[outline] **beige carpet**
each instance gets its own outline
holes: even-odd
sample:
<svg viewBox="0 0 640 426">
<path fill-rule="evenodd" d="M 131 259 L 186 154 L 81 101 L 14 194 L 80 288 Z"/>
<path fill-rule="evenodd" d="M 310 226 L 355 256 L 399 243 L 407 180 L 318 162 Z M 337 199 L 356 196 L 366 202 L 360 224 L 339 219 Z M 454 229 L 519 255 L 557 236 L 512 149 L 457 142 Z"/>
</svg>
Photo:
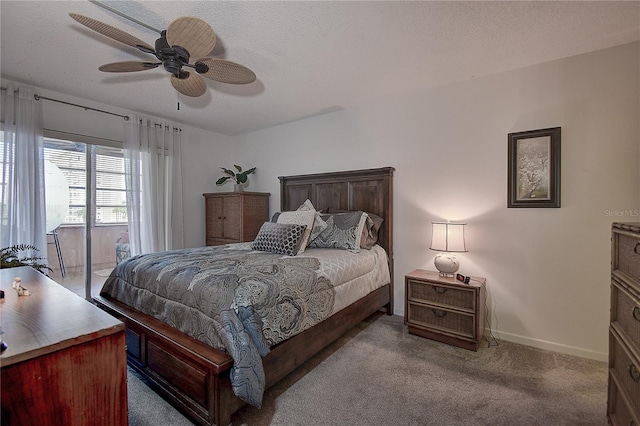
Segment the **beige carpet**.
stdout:
<svg viewBox="0 0 640 426">
<path fill-rule="evenodd" d="M 376 315 L 326 349 L 265 393 L 262 410 L 247 405 L 232 417 L 233 425 L 582 425 L 606 425 L 606 401 L 607 369 L 605 363 L 544 351 L 506 342 L 490 347 L 485 344 L 476 353 L 407 334 L 400 316 Z M 166 403 L 130 374 L 130 425 L 176 425 L 189 423 Z"/>
</svg>

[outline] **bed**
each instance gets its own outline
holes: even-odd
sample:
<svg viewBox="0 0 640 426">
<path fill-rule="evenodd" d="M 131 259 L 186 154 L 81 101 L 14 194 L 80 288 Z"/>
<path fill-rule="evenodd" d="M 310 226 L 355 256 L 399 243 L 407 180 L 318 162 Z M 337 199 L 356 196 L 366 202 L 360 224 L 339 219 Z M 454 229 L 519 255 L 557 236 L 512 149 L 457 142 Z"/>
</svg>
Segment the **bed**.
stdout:
<svg viewBox="0 0 640 426">
<path fill-rule="evenodd" d="M 378 233 L 378 245 L 384 249 L 388 263 L 388 282 L 305 330 L 272 346 L 269 354 L 262 358 L 262 366 L 266 388 L 270 387 L 357 324 L 380 309 L 384 309 L 389 316 L 393 313 L 393 289 L 392 204 L 392 187 L 393 167 L 373 169 L 280 177 L 281 197 L 281 211 L 294 211 L 308 199 L 318 211 L 366 211 L 384 219 Z M 127 355 L 129 365 L 149 382 L 152 387 L 196 423 L 208 425 L 228 425 L 232 414 L 246 403 L 234 393 L 230 376 L 234 365 L 233 358 L 226 352 L 206 344 L 151 316 L 141 312 L 105 294 L 94 297 L 95 304 L 126 323 Z"/>
</svg>

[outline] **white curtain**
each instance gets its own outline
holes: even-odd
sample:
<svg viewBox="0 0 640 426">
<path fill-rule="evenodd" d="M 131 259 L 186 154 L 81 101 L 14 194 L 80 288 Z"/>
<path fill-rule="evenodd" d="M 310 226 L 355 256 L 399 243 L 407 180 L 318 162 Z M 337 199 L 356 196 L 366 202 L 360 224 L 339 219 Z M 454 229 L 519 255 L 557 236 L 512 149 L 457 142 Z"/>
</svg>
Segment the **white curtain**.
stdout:
<svg viewBox="0 0 640 426">
<path fill-rule="evenodd" d="M 2 155 L 3 164 L 0 215 L 1 220 L 0 247 L 7 247 L 20 244 L 27 244 L 37 247 L 38 253 L 30 253 L 44 260 L 39 263 L 46 263 L 47 255 L 44 162 L 43 140 L 42 103 L 34 99 L 34 92 L 31 88 L 17 87 L 9 83 L 2 99 L 2 109 L 4 113 Z M 26 254 L 21 252 L 21 257 Z"/>
<path fill-rule="evenodd" d="M 148 118 L 131 115 L 125 123 L 125 172 L 130 246 L 132 255 L 184 248 L 183 231 L 182 182 L 181 163 L 181 130 L 170 123 L 158 122 Z"/>
</svg>

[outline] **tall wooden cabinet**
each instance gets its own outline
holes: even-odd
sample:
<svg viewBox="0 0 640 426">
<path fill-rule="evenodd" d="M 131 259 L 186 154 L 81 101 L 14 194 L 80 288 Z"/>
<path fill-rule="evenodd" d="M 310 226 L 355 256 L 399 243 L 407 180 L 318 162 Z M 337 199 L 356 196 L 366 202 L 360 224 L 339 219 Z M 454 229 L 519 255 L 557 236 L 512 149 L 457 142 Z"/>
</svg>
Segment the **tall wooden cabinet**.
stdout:
<svg viewBox="0 0 640 426">
<path fill-rule="evenodd" d="M 206 236 L 206 245 L 219 245 L 238 242 L 253 241 L 264 222 L 269 220 L 269 193 L 249 192 L 211 193 L 202 194 L 205 198 Z"/>
<path fill-rule="evenodd" d="M 610 328 L 609 339 L 609 370 L 607 415 L 612 425 L 640 425 L 640 223 L 613 223 L 612 228 L 612 255 Z"/>
</svg>

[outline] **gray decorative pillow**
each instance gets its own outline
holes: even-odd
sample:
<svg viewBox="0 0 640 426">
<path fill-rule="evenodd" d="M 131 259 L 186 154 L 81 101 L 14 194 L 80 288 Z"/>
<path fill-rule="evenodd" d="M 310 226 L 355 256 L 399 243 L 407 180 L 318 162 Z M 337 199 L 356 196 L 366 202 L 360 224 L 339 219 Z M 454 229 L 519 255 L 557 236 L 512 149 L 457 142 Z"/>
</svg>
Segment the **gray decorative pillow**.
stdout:
<svg viewBox="0 0 640 426">
<path fill-rule="evenodd" d="M 305 225 L 287 224 L 265 222 L 262 226 L 252 245 L 252 249 L 291 256 L 295 256 L 300 246 L 306 229 Z"/>
<path fill-rule="evenodd" d="M 360 243 L 362 236 L 362 232 L 367 218 L 367 214 L 361 211 L 322 215 L 322 219 L 327 223 L 327 227 L 311 242 L 310 247 L 317 248 L 335 248 L 356 251 L 360 251 Z"/>
<path fill-rule="evenodd" d="M 365 212 L 368 216 L 365 222 L 365 225 L 362 229 L 362 233 L 360 243 L 360 247 L 366 249 L 370 249 L 377 243 L 380 229 L 384 219 L 377 215 L 369 212 Z M 326 212 L 331 214 L 342 213 L 347 213 L 352 212 L 348 210 L 330 209 Z"/>
</svg>

